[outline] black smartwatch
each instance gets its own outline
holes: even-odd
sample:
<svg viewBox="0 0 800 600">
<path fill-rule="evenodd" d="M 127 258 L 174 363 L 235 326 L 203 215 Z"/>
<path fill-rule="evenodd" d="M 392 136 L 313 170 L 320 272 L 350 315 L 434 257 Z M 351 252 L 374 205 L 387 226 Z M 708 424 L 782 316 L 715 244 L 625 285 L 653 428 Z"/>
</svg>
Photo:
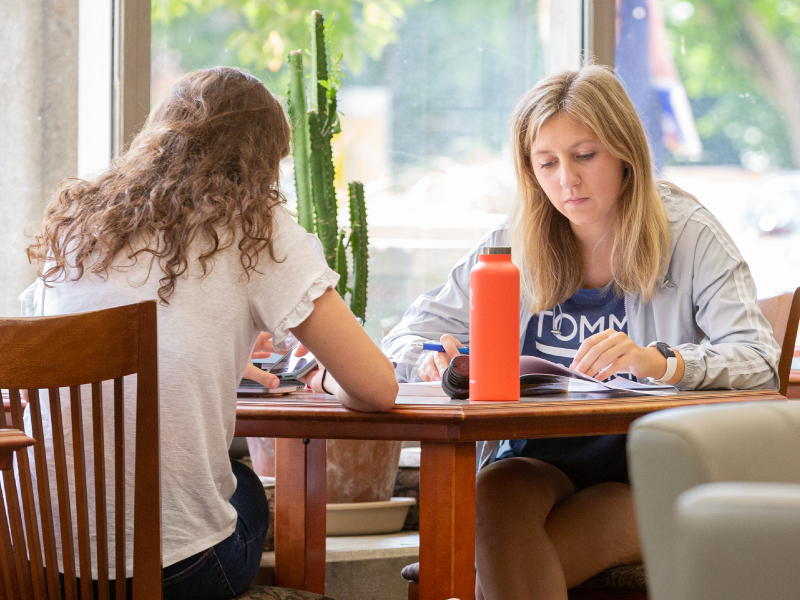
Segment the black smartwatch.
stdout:
<svg viewBox="0 0 800 600">
<path fill-rule="evenodd" d="M 648 347 L 655 346 L 659 351 L 667 360 L 667 368 L 665 373 L 660 379 L 655 379 L 656 383 L 665 383 L 672 379 L 677 369 L 678 361 L 674 350 L 665 342 L 656 341 L 649 344 Z"/>
</svg>

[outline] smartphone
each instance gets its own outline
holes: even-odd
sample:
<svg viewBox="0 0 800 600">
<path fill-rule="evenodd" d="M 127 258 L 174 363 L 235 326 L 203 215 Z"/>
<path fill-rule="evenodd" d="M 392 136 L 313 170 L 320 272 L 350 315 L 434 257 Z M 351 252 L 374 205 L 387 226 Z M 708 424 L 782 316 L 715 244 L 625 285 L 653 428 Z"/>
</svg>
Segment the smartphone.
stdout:
<svg viewBox="0 0 800 600">
<path fill-rule="evenodd" d="M 266 388 L 253 380 L 242 379 L 238 392 L 240 394 L 254 394 L 258 395 L 269 394 L 282 394 L 305 389 L 306 385 L 298 379 L 316 367 L 316 360 L 310 353 L 299 357 L 294 355 L 297 343 L 285 354 L 273 353 L 269 357 L 251 359 L 254 365 L 277 376 L 280 382 L 278 388 Z"/>
<path fill-rule="evenodd" d="M 290 351 L 281 356 L 274 362 L 266 368 L 263 362 L 261 368 L 269 372 L 278 376 L 281 380 L 298 379 L 314 369 L 317 365 L 315 358 L 310 352 L 302 356 L 296 357 L 294 353 L 297 347 L 296 343 Z M 255 359 L 253 364 L 257 364 Z"/>
</svg>

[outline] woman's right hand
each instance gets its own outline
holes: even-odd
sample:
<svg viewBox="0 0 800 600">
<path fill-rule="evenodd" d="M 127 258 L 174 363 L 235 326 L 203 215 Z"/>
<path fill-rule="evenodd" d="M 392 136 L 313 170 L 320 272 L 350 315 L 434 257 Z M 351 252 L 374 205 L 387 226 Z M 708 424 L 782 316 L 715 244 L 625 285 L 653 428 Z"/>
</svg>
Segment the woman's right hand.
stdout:
<svg viewBox="0 0 800 600">
<path fill-rule="evenodd" d="M 446 352 L 431 352 L 418 369 L 418 375 L 424 381 L 441 381 L 444 370 L 448 367 L 451 360 L 460 354 L 457 349 L 464 345 L 449 334 L 445 334 L 440 337 L 440 341 Z"/>
<path fill-rule="evenodd" d="M 261 332 L 258 337 L 252 352 L 251 358 L 268 358 L 271 354 L 275 352 L 272 342 L 272 335 L 267 332 Z"/>
</svg>

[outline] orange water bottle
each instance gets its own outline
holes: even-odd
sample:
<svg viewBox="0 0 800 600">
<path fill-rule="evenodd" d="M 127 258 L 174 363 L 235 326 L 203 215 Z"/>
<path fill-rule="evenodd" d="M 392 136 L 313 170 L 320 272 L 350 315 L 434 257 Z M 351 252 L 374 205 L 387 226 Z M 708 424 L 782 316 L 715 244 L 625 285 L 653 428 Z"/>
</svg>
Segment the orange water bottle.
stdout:
<svg viewBox="0 0 800 600">
<path fill-rule="evenodd" d="M 500 246 L 496 247 L 480 247 L 478 261 L 470 272 L 470 335 L 469 396 L 471 400 L 492 401 L 515 401 L 520 399 L 520 277 L 518 268 L 511 262 L 511 247 Z"/>
</svg>

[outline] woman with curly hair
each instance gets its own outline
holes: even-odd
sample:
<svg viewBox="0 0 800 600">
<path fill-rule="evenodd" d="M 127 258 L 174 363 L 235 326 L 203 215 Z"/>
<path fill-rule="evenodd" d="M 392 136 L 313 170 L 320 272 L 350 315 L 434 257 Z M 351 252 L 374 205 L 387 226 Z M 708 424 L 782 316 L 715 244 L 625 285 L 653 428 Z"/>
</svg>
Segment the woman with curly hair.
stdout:
<svg viewBox="0 0 800 600">
<path fill-rule="evenodd" d="M 159 373 L 161 426 L 164 589 L 166 598 L 220 599 L 233 597 L 247 589 L 258 570 L 267 528 L 267 503 L 258 477 L 243 465 L 229 462 L 228 451 L 234 432 L 237 388 L 261 331 L 269 332 L 279 349 L 291 332 L 328 368 L 324 385 L 345 405 L 360 411 L 389 410 L 398 391 L 390 363 L 371 341 L 333 288 L 339 277 L 317 257 L 304 232 L 284 208 L 278 186 L 279 164 L 289 151 L 290 129 L 279 103 L 258 79 L 237 69 L 220 67 L 190 73 L 178 81 L 152 113 L 128 150 L 107 171 L 92 181 L 67 180 L 46 210 L 44 221 L 27 254 L 38 265 L 39 279 L 22 297 L 26 315 L 54 315 L 94 310 L 158 298 Z M 131 562 L 126 573 L 112 573 L 111 577 L 131 577 Z M 126 419 L 134 420 L 133 407 L 128 403 Z M 319 391 L 321 373 L 311 381 Z M 126 390 L 135 389 L 135 383 L 126 381 Z"/>
</svg>

